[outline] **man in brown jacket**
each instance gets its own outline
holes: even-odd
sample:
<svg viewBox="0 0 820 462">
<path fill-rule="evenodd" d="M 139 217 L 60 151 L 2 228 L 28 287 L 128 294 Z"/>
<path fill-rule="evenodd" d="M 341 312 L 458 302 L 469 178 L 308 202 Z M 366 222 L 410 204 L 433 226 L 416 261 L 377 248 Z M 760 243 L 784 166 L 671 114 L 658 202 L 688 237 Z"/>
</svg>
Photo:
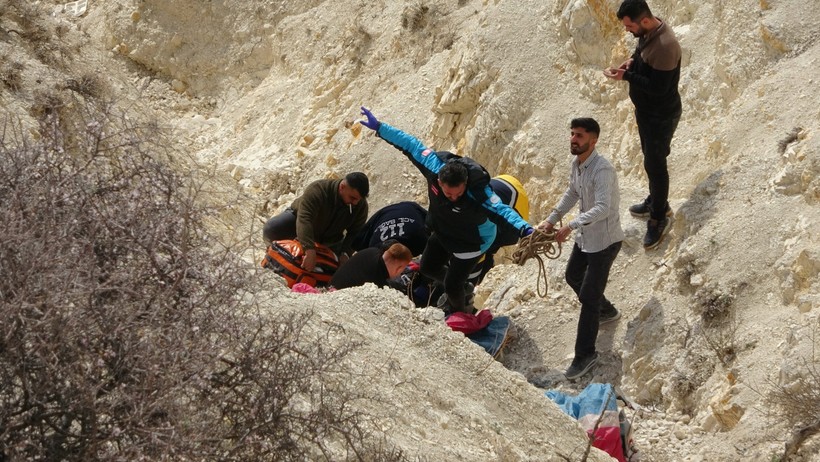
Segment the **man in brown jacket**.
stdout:
<svg viewBox="0 0 820 462">
<path fill-rule="evenodd" d="M 317 180 L 307 186 L 302 196 L 298 197 L 288 209 L 268 220 L 263 229 L 263 236 L 266 242 L 288 239 L 297 239 L 305 251 L 302 267 L 308 271 L 315 269 L 316 259 L 315 242 L 329 247 L 339 256 L 340 264 L 346 262 L 352 252 L 352 241 L 366 221 L 368 213 L 367 197 L 369 193 L 369 181 L 367 176 L 360 172 L 353 172 L 346 175 L 344 179 Z"/>
<path fill-rule="evenodd" d="M 617 13 L 626 30 L 639 39 L 636 49 L 632 56 L 618 67 L 604 70 L 604 74 L 608 79 L 629 81 L 629 95 L 635 107 L 635 113 L 649 186 L 649 194 L 643 202 L 630 206 L 629 211 L 633 216 L 648 219 L 647 230 L 643 243 L 646 249 L 655 249 L 669 230 L 669 218 L 673 214 L 668 202 L 669 182 L 667 158 L 671 150 L 671 141 L 682 113 L 681 97 L 678 90 L 681 68 L 681 47 L 671 27 L 652 14 L 645 0 L 624 0 Z"/>
</svg>

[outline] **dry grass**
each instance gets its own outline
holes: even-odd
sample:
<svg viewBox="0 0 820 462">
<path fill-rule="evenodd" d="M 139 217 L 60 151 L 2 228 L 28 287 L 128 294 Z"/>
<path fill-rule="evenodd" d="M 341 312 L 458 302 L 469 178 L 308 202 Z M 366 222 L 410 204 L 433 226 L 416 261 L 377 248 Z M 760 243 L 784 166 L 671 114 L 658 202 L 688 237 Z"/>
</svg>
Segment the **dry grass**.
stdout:
<svg viewBox="0 0 820 462">
<path fill-rule="evenodd" d="M 24 67 L 22 63 L 12 61 L 8 56 L 0 57 L 0 82 L 8 89 L 14 92 L 21 91 L 23 83 L 22 74 Z"/>
<path fill-rule="evenodd" d="M 429 24 L 431 9 L 424 1 L 418 1 L 404 8 L 401 17 L 401 24 L 403 28 L 413 32 L 423 29 Z"/>
</svg>

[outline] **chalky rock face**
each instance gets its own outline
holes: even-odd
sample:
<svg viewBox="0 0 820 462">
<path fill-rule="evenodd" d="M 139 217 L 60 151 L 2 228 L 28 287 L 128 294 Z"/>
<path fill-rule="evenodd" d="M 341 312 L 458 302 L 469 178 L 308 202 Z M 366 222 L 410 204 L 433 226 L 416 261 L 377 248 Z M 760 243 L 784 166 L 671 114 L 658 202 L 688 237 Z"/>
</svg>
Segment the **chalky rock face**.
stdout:
<svg viewBox="0 0 820 462">
<path fill-rule="evenodd" d="M 773 460 L 790 430 L 782 419 L 765 417 L 775 406 L 759 396 L 778 388 L 805 389 L 820 301 L 820 156 L 818 152 L 818 77 L 820 10 L 795 0 L 749 2 L 745 0 L 649 0 L 653 11 L 674 29 L 683 49 L 680 89 L 684 110 L 668 159 L 671 181 L 672 231 L 658 250 L 645 253 L 640 242 L 647 225 L 630 217 L 625 208 L 647 196 L 642 154 L 627 83 L 606 81 L 600 70 L 628 59 L 637 42 L 615 17 L 618 0 L 478 0 L 362 3 L 313 0 L 286 2 L 111 0 L 87 3 L 82 16 L 59 14 L 52 19 L 74 31 L 65 40 L 103 51 L 83 63 L 100 75 L 110 74 L 121 94 L 171 129 L 181 146 L 241 193 L 238 208 L 222 217 L 230 230 L 256 233 L 259 223 L 289 205 L 310 181 L 358 170 L 370 175 L 372 211 L 398 200 L 425 201 L 421 176 L 402 156 L 366 131 L 353 130 L 361 105 L 369 106 L 380 119 L 415 135 L 430 146 L 474 157 L 494 175 L 508 173 L 521 180 L 528 192 L 533 225 L 544 219 L 565 190 L 569 173 L 568 124 L 573 117 L 593 116 L 603 127 L 597 150 L 615 165 L 620 185 L 624 245 L 612 269 L 607 294 L 624 316 L 599 332 L 600 361 L 586 380 L 614 382 L 639 403 L 651 409 L 636 426 L 636 440 L 650 460 L 736 460 L 747 456 Z M 365 381 L 394 406 L 380 422 L 400 448 L 436 447 L 432 460 L 561 460 L 584 439 L 575 424 L 562 418 L 528 382 L 576 391 L 587 382 L 569 383 L 560 374 L 572 359 L 578 312 L 577 298 L 562 278 L 571 241 L 560 259 L 547 262 L 548 297 L 536 296 L 537 266 L 497 265 L 476 290 L 477 303 L 512 318 L 514 336 L 500 364 L 490 363 L 463 338 L 441 328 L 440 312 L 410 309 L 397 295 L 366 288 L 310 300 L 277 293 L 295 306 L 318 308 L 329 322 L 350 317 L 346 330 L 369 345 L 357 362 L 382 367 Z M 12 63 L 25 61 L 25 47 L 8 45 L 20 23 L 4 10 L 0 17 L 0 70 L 3 108 L 17 114 L 29 114 L 26 98 L 15 98 L 14 85 L 33 87 L 52 71 L 32 57 L 20 72 Z M 445 445 L 464 440 L 482 441 L 478 447 Z M 46 82 L 55 87 L 68 75 Z M 734 448 L 750 448 L 739 457 Z"/>
</svg>

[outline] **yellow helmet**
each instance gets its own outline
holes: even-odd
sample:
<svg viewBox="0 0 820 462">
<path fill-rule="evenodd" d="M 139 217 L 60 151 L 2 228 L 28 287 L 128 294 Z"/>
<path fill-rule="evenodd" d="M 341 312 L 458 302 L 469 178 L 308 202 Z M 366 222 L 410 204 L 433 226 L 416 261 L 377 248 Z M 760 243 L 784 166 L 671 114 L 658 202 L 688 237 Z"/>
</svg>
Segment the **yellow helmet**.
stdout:
<svg viewBox="0 0 820 462">
<path fill-rule="evenodd" d="M 504 174 L 492 178 L 490 184 L 492 189 L 501 199 L 501 201 L 515 209 L 524 220 L 529 221 L 529 206 L 528 197 L 521 182 L 511 175 Z"/>
</svg>

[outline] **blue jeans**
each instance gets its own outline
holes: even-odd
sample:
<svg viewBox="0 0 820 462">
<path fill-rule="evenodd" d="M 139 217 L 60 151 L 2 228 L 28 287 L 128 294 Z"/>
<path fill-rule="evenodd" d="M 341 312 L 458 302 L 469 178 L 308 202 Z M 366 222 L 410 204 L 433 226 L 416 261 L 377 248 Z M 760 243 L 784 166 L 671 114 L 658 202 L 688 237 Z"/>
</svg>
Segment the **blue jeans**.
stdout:
<svg viewBox="0 0 820 462">
<path fill-rule="evenodd" d="M 602 310 L 610 312 L 615 309 L 613 305 L 604 295 L 609 273 L 612 265 L 621 248 L 622 242 L 618 241 L 601 251 L 593 253 L 585 253 L 575 243 L 567 265 L 565 276 L 567 282 L 577 295 L 581 305 L 581 311 L 579 319 L 575 347 L 575 358 L 588 357 L 595 353 L 595 345 L 598 333 L 600 315 Z"/>
</svg>

